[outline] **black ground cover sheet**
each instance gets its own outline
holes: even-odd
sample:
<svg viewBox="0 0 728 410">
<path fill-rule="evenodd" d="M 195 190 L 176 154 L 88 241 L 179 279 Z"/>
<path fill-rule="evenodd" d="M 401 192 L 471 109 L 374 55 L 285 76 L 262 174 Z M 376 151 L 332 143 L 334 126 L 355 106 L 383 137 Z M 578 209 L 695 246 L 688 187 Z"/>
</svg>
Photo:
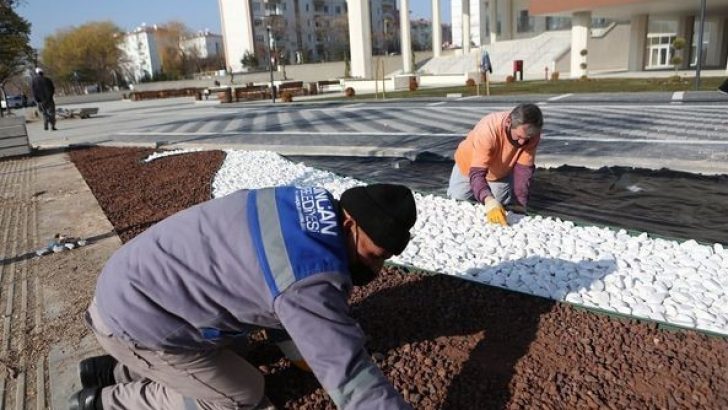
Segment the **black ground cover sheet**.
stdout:
<svg viewBox="0 0 728 410">
<path fill-rule="evenodd" d="M 679 240 L 694 239 L 701 242 L 728 244 L 728 175 L 708 176 L 665 170 L 658 171 L 620 167 L 603 168 L 596 170 L 579 167 L 564 166 L 553 169 L 537 169 L 529 203 L 529 210 L 540 215 L 557 217 L 582 223 L 612 226 Z M 405 159 L 344 157 L 288 157 L 293 161 L 372 183 L 400 183 L 420 192 L 445 195 L 453 163 L 449 161 L 421 161 L 411 162 Z"/>
</svg>

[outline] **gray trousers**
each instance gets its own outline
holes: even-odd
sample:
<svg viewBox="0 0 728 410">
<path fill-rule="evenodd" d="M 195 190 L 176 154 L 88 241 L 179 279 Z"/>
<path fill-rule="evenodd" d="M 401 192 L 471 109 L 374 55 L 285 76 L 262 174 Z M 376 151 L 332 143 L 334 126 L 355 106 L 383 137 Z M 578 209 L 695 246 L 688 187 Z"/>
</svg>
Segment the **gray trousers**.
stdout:
<svg viewBox="0 0 728 410">
<path fill-rule="evenodd" d="M 102 347 L 119 362 L 113 372 L 118 384 L 103 388 L 101 395 L 103 409 L 128 409 L 141 410 L 176 409 L 183 410 L 202 409 L 206 410 L 255 409 L 264 398 L 264 379 L 258 370 L 239 355 L 227 349 L 193 352 L 169 352 L 146 350 L 115 337 L 99 317 L 95 299 L 87 311 L 86 319 Z"/>
<path fill-rule="evenodd" d="M 43 103 L 38 102 L 38 108 L 43 116 L 44 122 L 44 128 L 47 129 L 49 124 L 53 127 L 55 127 L 56 121 L 56 110 L 54 100 L 51 100 Z"/>
<path fill-rule="evenodd" d="M 472 191 L 469 178 L 461 173 L 457 165 L 454 165 L 452 170 L 448 188 L 447 195 L 453 199 L 477 202 Z M 487 181 L 488 185 L 494 198 L 504 205 L 510 204 L 513 200 L 513 191 L 512 174 L 507 177 L 497 181 Z"/>
</svg>

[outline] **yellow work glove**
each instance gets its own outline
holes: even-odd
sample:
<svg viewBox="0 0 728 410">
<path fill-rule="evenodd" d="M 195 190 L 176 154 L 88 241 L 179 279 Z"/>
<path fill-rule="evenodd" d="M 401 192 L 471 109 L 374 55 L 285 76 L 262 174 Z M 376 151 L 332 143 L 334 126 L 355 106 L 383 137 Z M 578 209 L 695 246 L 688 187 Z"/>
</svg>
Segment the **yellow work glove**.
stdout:
<svg viewBox="0 0 728 410">
<path fill-rule="evenodd" d="M 503 226 L 507 226 L 507 221 L 505 208 L 496 199 L 491 196 L 487 196 L 484 202 L 486 213 L 486 218 L 489 223 L 499 224 Z"/>
<path fill-rule="evenodd" d="M 312 372 L 312 371 L 304 359 L 292 340 L 287 340 L 285 341 L 281 341 L 276 343 L 279 348 L 284 355 L 290 360 L 293 365 L 302 370 L 308 372 Z"/>
</svg>

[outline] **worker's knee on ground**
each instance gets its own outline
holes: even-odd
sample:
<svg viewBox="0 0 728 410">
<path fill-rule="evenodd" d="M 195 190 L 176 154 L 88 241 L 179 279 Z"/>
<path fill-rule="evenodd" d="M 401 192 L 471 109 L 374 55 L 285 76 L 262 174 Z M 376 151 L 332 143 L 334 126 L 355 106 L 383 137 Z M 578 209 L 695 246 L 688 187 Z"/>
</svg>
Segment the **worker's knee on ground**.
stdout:
<svg viewBox="0 0 728 410">
<path fill-rule="evenodd" d="M 266 400 L 265 393 L 265 381 L 264 377 L 260 372 L 256 371 L 253 375 L 246 375 L 245 380 L 240 381 L 245 384 L 243 385 L 239 396 L 235 396 L 233 401 L 236 409 L 239 408 L 250 408 L 257 409 L 258 404 Z"/>
</svg>

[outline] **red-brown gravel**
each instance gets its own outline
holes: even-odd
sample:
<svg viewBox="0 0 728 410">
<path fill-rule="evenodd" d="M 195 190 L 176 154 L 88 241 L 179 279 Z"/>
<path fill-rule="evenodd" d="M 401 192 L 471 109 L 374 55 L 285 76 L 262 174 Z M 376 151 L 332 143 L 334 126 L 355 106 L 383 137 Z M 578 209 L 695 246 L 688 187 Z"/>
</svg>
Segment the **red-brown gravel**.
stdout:
<svg viewBox="0 0 728 410">
<path fill-rule="evenodd" d="M 528 408 L 561 409 L 584 408 L 643 409 L 728 408 L 728 339 L 706 336 L 692 331 L 675 332 L 658 329 L 655 325 L 603 316 L 552 301 L 477 284 L 442 275 L 430 276 L 387 267 L 375 282 L 354 292 L 351 299 L 353 313 L 370 339 L 367 346 L 380 367 L 409 402 L 420 409 L 515 409 Z M 219 151 L 162 158 L 146 165 L 140 162 L 152 150 L 97 148 L 71 152 L 72 158 L 125 242 L 165 216 L 210 198 L 210 181 L 225 155 Z M 293 409 L 322 409 L 335 408 L 313 376 L 292 368 L 273 346 L 254 338 L 249 358 L 266 376 L 266 393 L 278 406 Z"/>
</svg>

